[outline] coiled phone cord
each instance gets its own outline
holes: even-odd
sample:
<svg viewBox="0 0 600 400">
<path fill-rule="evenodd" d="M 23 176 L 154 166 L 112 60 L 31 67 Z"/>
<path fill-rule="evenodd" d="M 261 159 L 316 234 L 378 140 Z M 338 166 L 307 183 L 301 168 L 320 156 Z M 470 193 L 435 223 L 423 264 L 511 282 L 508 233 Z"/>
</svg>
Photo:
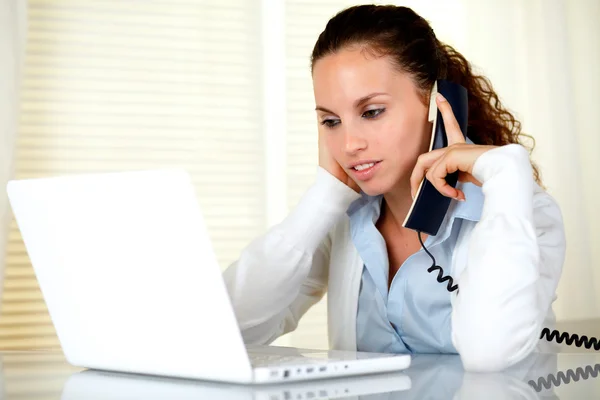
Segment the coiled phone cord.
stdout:
<svg viewBox="0 0 600 400">
<path fill-rule="evenodd" d="M 540 377 L 537 381 L 531 380 L 527 383 L 537 392 L 541 392 L 542 388 L 549 389 L 553 386 L 557 387 L 564 383 L 565 385 L 571 383 L 571 379 L 576 382 L 580 380 L 580 379 L 585 380 L 589 379 L 590 375 L 595 379 L 600 373 L 600 364 L 594 364 L 593 366 L 589 365 L 585 366 L 585 368 L 577 367 L 574 372 L 573 369 L 567 369 L 566 373 L 562 371 L 558 371 L 556 375 L 550 374 L 546 377 L 548 378 Z"/>
<path fill-rule="evenodd" d="M 564 341 L 567 345 L 571 345 L 575 344 L 576 347 L 581 347 L 583 346 L 588 349 L 593 348 L 596 350 L 600 350 L 600 340 L 594 337 L 589 338 L 584 335 L 580 337 L 576 334 L 570 334 L 566 332 L 561 333 L 557 330 L 551 330 L 545 327 L 542 331 L 540 338 L 546 338 L 546 340 L 550 342 L 554 340 L 560 344 Z M 444 272 L 442 268 L 436 264 L 436 261 L 434 257 L 424 245 L 421 232 L 419 230 L 418 235 L 419 241 L 423 249 L 429 256 L 432 260 L 432 265 L 427 270 L 430 274 L 437 270 L 438 272 L 436 279 L 440 283 L 447 282 L 447 290 L 451 292 L 455 291 L 459 293 L 458 285 L 453 283 L 454 281 L 452 277 L 448 275 L 444 276 Z"/>
</svg>

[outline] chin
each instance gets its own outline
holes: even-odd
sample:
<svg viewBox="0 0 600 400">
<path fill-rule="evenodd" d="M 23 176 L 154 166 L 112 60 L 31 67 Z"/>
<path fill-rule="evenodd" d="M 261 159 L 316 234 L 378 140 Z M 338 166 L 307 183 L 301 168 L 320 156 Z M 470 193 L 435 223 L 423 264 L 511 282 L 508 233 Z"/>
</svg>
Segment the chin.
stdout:
<svg viewBox="0 0 600 400">
<path fill-rule="evenodd" d="M 366 194 L 370 196 L 376 196 L 388 193 L 393 185 L 387 185 L 382 182 L 376 179 L 372 179 L 366 182 L 361 182 L 359 185 L 360 189 Z"/>
</svg>

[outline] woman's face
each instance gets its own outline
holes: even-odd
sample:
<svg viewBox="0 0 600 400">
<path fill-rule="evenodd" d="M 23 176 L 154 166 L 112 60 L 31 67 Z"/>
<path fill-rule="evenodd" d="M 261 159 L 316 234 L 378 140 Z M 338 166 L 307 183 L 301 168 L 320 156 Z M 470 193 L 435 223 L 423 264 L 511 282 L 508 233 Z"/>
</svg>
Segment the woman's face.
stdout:
<svg viewBox="0 0 600 400">
<path fill-rule="evenodd" d="M 428 110 L 410 76 L 395 69 L 387 56 L 375 57 L 359 48 L 342 50 L 319 59 L 313 67 L 313 81 L 319 132 L 325 138 L 324 142 L 332 156 L 365 193 L 372 195 L 384 194 L 394 190 L 409 190 L 409 179 L 418 156 L 427 151 L 430 141 L 431 123 L 427 121 Z"/>
</svg>

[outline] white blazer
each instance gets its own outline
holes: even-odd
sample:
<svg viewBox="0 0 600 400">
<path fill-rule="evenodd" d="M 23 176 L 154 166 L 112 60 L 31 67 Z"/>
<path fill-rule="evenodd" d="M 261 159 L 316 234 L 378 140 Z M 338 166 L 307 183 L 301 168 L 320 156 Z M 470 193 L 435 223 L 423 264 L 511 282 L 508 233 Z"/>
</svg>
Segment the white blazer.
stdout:
<svg viewBox="0 0 600 400">
<path fill-rule="evenodd" d="M 452 258 L 452 266 L 443 266 L 445 274 L 451 274 L 460 287 L 460 294 L 452 293 L 452 340 L 467 371 L 496 371 L 517 363 L 541 345 L 540 336 L 543 327 L 553 328 L 555 319 L 552 307 L 565 256 L 565 236 L 561 212 L 556 202 L 535 183 L 527 149 L 519 145 L 511 144 L 490 150 L 479 157 L 473 168 L 473 176 L 482 183 L 484 203 L 480 222 L 464 221 Z M 321 168 L 317 168 L 316 180 L 297 205 L 284 220 L 253 241 L 223 274 L 244 341 L 250 344 L 268 344 L 280 336 L 295 329 L 303 314 L 328 292 L 328 336 L 331 349 L 356 350 L 356 318 L 359 288 L 363 263 L 351 240 L 347 207 L 361 196 Z"/>
</svg>

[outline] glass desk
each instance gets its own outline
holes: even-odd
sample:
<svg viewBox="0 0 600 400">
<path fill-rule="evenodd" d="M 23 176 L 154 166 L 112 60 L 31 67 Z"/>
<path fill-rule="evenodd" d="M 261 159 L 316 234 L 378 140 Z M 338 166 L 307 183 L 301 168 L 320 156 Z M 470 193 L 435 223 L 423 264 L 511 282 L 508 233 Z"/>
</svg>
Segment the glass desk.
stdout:
<svg viewBox="0 0 600 400">
<path fill-rule="evenodd" d="M 410 368 L 400 373 L 312 381 L 274 385 L 248 386 L 105 372 L 75 368 L 67 364 L 60 352 L 0 352 L 0 395 L 2 399 L 122 400 L 135 399 L 151 400 L 166 399 L 219 399 L 294 400 L 336 398 L 349 399 L 580 399 L 600 397 L 600 353 L 587 351 L 578 353 L 535 354 L 517 365 L 500 373 L 465 373 L 458 356 L 434 355 L 414 355 Z"/>
</svg>

